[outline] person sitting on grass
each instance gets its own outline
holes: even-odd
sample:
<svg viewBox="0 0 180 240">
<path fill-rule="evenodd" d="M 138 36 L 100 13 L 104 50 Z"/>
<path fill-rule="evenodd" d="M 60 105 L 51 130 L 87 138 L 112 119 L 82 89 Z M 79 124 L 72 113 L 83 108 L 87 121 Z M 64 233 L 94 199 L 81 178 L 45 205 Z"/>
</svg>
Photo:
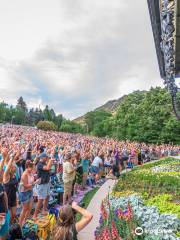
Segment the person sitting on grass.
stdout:
<svg viewBox="0 0 180 240">
<path fill-rule="evenodd" d="M 60 208 L 59 218 L 53 230 L 51 235 L 50 240 L 77 240 L 77 234 L 89 224 L 93 217 L 93 215 L 88 211 L 78 206 L 76 202 L 74 202 L 73 201 L 72 206 L 68 205 L 65 205 L 61 210 Z M 76 212 L 80 213 L 82 216 L 81 220 L 77 222 L 75 222 L 75 214 Z"/>
</svg>

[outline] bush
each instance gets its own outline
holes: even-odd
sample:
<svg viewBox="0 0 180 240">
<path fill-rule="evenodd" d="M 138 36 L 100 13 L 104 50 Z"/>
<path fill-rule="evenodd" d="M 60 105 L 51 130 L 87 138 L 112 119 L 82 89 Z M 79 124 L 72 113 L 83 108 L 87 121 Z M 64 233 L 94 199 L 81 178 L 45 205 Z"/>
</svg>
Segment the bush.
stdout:
<svg viewBox="0 0 180 240">
<path fill-rule="evenodd" d="M 39 121 L 37 125 L 37 128 L 42 130 L 49 131 L 49 130 L 56 131 L 57 129 L 57 127 L 53 122 L 49 121 Z"/>
</svg>

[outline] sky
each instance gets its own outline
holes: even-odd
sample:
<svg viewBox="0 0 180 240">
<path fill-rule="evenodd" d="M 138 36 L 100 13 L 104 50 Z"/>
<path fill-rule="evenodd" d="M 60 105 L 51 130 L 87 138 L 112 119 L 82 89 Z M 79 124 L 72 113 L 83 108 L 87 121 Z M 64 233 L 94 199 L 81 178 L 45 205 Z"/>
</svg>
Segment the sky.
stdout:
<svg viewBox="0 0 180 240">
<path fill-rule="evenodd" d="M 159 73 L 148 9 L 146 0 L 54 0 L 0 0 L 0 100 L 15 105 L 18 97 L 23 96 L 29 108 L 35 107 L 39 107 L 43 108 L 47 104 L 51 107 L 58 113 L 62 113 L 66 118 L 73 119 L 103 104 L 109 100 L 116 99 L 135 90 L 147 90 L 152 86 L 163 86 L 163 82 L 160 78 Z"/>
</svg>

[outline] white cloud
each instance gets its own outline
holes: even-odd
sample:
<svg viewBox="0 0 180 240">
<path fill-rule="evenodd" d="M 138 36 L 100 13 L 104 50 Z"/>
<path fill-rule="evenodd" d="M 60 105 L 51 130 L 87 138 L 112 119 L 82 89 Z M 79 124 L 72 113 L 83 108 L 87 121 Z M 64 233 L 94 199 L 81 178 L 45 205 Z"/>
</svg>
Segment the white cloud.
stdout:
<svg viewBox="0 0 180 240">
<path fill-rule="evenodd" d="M 5 1 L 0 0 L 0 30 L 4 32 L 3 36 L 0 40 L 0 56 L 3 60 L 0 63 L 0 79 L 3 79 L 0 88 L 0 93 L 3 98 L 10 99 L 24 94 L 28 102 L 32 107 L 36 102 L 36 98 L 43 105 L 50 104 L 57 112 L 61 112 L 66 116 L 72 118 L 82 114 L 97 107 L 101 104 L 110 99 L 117 98 L 134 90 L 141 89 L 147 89 L 152 86 L 163 85 L 159 75 L 146 0 L 134 0 L 132 5 L 132 0 L 115 0 L 111 1 L 107 0 L 39 0 L 29 0 L 25 1 L 21 0 L 17 0 L 10 4 L 10 0 Z"/>
</svg>

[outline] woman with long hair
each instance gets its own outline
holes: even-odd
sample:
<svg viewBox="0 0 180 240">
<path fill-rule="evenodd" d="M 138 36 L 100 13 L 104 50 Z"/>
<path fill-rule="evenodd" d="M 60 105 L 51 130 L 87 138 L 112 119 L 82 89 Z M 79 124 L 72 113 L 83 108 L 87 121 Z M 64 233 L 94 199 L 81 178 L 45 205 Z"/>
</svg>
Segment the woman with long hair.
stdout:
<svg viewBox="0 0 180 240">
<path fill-rule="evenodd" d="M 3 240 L 7 239 L 7 236 L 9 232 L 10 222 L 10 213 L 8 209 L 8 200 L 6 192 L 4 190 L 2 182 L 3 180 L 3 169 L 5 160 L 8 154 L 7 149 L 3 149 L 2 152 L 3 158 L 0 163 L 0 240 Z"/>
<path fill-rule="evenodd" d="M 11 224 L 16 216 L 17 200 L 17 199 L 16 195 L 18 190 L 18 181 L 16 177 L 16 166 L 14 160 L 16 159 L 16 155 L 11 155 L 7 165 L 5 171 L 3 175 L 3 180 L 4 188 L 8 198 L 8 206 L 10 211 L 11 219 Z"/>
<path fill-rule="evenodd" d="M 19 199 L 22 205 L 22 210 L 20 216 L 19 222 L 20 226 L 23 226 L 26 220 L 29 216 L 30 212 L 32 208 L 33 198 L 33 187 L 35 183 L 33 174 L 34 164 L 29 160 L 27 160 L 25 166 L 26 169 L 22 175 L 19 187 Z"/>
<path fill-rule="evenodd" d="M 77 240 L 77 234 L 84 228 L 85 228 L 92 219 L 93 215 L 88 211 L 84 209 L 77 205 L 78 204 L 74 202 L 73 201 L 72 206 L 68 205 L 65 205 L 61 210 L 60 208 L 59 218 L 56 225 L 53 230 L 51 236 L 50 240 Z M 82 216 L 81 220 L 75 223 L 75 214 L 76 212 L 80 213 Z"/>
</svg>

